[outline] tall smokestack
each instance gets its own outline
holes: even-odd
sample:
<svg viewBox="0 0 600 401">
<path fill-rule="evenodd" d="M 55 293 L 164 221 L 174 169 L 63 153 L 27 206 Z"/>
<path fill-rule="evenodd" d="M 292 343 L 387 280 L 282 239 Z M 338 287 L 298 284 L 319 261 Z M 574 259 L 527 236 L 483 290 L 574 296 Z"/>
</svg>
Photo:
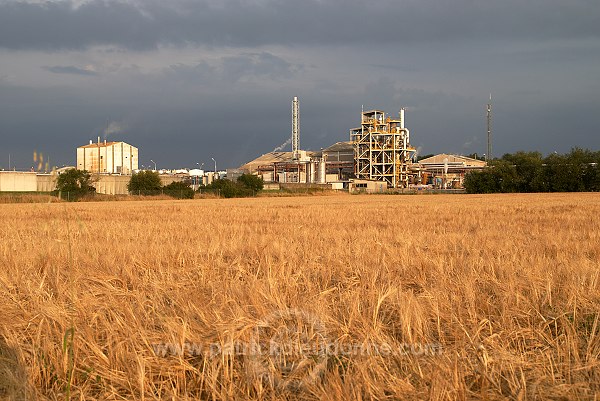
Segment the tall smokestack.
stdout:
<svg viewBox="0 0 600 401">
<path fill-rule="evenodd" d="M 405 128 L 405 110 L 406 109 L 402 108 L 400 110 L 400 128 L 403 129 Z"/>
<path fill-rule="evenodd" d="M 292 156 L 294 160 L 299 160 L 299 105 L 298 98 L 296 95 L 293 99 L 292 108 Z"/>
</svg>

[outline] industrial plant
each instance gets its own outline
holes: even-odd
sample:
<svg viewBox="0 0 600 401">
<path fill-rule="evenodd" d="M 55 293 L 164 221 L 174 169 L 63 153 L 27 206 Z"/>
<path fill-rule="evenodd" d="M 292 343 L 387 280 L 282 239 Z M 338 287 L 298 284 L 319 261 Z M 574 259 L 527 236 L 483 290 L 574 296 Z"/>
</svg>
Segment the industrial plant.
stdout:
<svg viewBox="0 0 600 401">
<path fill-rule="evenodd" d="M 273 151 L 263 155 L 241 166 L 240 170 L 261 176 L 264 182 L 283 185 L 298 184 L 325 185 L 333 189 L 346 189 L 350 190 L 363 189 L 368 192 L 412 188 L 434 188 L 445 189 L 462 187 L 465 174 L 471 170 L 483 169 L 487 162 L 467 157 L 443 154 L 416 161 L 417 151 L 410 143 L 410 131 L 405 125 L 405 108 L 400 109 L 397 119 L 380 110 L 361 111 L 360 126 L 350 129 L 349 141 L 339 142 L 318 151 L 306 151 L 300 149 L 300 115 L 298 98 L 294 97 L 292 103 L 292 152 Z"/>
<path fill-rule="evenodd" d="M 318 151 L 302 150 L 300 146 L 300 105 L 298 97 L 293 97 L 291 111 L 291 151 L 272 151 L 244 164 L 240 168 L 219 172 L 216 168 L 210 172 L 199 169 L 158 170 L 155 161 L 153 170 L 159 172 L 164 185 L 181 180 L 188 180 L 194 189 L 211 183 L 214 179 L 221 178 L 235 179 L 243 173 L 255 174 L 262 178 L 267 188 L 303 186 L 313 186 L 338 190 L 377 192 L 404 190 L 451 189 L 461 189 L 467 171 L 484 169 L 487 162 L 463 156 L 443 154 L 417 160 L 417 149 L 411 145 L 410 131 L 405 125 L 405 109 L 401 108 L 396 118 L 381 110 L 362 110 L 357 125 L 349 130 L 349 141 L 340 141 Z M 130 176 L 139 170 L 139 152 L 137 147 L 121 141 L 101 141 L 99 136 L 97 141 L 77 148 L 77 159 L 75 168 L 88 171 L 94 175 L 96 192 L 104 194 L 126 194 Z M 50 173 L 30 172 L 0 171 L 0 191 L 53 191 L 59 170 Z M 491 153 L 491 104 L 488 104 L 488 158 Z"/>
</svg>

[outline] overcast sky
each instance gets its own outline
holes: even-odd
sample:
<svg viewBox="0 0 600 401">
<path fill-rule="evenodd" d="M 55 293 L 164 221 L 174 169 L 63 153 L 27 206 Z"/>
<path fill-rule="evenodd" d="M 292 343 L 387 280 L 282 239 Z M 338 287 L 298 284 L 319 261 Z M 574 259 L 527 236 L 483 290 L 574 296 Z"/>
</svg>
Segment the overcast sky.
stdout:
<svg viewBox="0 0 600 401">
<path fill-rule="evenodd" d="M 220 168 L 235 167 L 283 144 L 291 134 L 291 97 L 300 96 L 301 148 L 314 151 L 349 138 L 349 129 L 359 125 L 361 109 L 381 109 L 396 116 L 400 107 L 406 107 L 406 123 L 413 143 L 423 153 L 484 154 L 486 146 L 486 104 L 491 91 L 493 98 L 494 155 L 523 150 L 568 152 L 573 146 L 600 150 L 600 3 L 596 0 L 193 0 L 116 0 L 28 1 L 0 0 L 0 167 L 8 168 L 9 153 L 15 167 L 30 169 L 34 150 L 50 158 L 53 165 L 75 165 L 76 148 L 108 133 L 108 140 L 123 140 L 139 148 L 140 164 L 148 165 L 153 158 L 160 168 L 194 167 L 199 162 L 212 169 L 214 156 Z"/>
</svg>

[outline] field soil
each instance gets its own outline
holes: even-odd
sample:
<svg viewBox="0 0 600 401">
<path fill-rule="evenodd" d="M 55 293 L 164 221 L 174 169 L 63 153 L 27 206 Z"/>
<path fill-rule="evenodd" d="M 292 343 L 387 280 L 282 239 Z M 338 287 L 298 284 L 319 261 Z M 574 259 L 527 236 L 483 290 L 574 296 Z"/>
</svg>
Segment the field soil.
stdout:
<svg viewBox="0 0 600 401">
<path fill-rule="evenodd" d="M 455 400 L 596 399 L 600 386 L 600 194 L 501 194 L 497 195 L 342 195 L 279 198 L 171 200 L 126 202 L 3 204 L 0 209 L 0 399 L 160 399 L 253 400 L 266 399 L 383 400 L 414 399 Z"/>
</svg>

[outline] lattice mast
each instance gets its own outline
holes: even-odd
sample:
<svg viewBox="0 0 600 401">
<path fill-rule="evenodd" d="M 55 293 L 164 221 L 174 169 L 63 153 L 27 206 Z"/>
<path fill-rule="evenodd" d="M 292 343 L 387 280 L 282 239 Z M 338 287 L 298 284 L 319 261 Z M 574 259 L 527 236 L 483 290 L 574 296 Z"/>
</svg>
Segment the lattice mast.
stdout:
<svg viewBox="0 0 600 401">
<path fill-rule="evenodd" d="M 298 96 L 294 96 L 292 104 L 292 154 L 293 160 L 299 160 L 300 156 L 299 149 L 300 149 L 299 138 L 299 133 L 300 129 L 299 122 L 299 105 Z"/>
<path fill-rule="evenodd" d="M 489 102 L 487 105 L 487 146 L 486 161 L 488 162 L 492 160 L 492 126 L 491 128 L 492 122 L 492 96 L 490 92 Z"/>
</svg>

